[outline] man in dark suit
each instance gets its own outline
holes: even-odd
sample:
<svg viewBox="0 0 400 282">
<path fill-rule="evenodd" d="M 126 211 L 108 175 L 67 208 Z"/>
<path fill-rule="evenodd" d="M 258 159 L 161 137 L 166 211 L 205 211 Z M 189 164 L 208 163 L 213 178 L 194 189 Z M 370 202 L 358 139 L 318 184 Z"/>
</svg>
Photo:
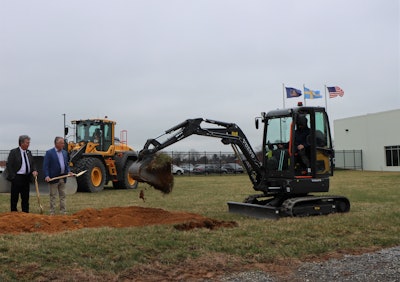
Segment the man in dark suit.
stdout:
<svg viewBox="0 0 400 282">
<path fill-rule="evenodd" d="M 66 196 L 65 189 L 66 177 L 60 179 L 50 180 L 55 177 L 67 175 L 74 175 L 70 170 L 69 163 L 69 159 L 67 151 L 63 149 L 64 147 L 64 137 L 56 137 L 54 141 L 54 148 L 47 150 L 44 158 L 43 167 L 43 172 L 45 177 L 45 181 L 49 183 L 50 197 L 50 214 L 54 215 L 55 211 L 57 194 L 59 195 L 60 205 L 60 211 L 63 215 L 67 213 L 66 208 Z"/>
<path fill-rule="evenodd" d="M 7 167 L 7 178 L 11 183 L 11 211 L 18 211 L 17 206 L 19 198 L 19 195 L 21 195 L 21 208 L 23 212 L 29 213 L 29 200 L 30 184 L 31 176 L 37 177 L 38 172 L 37 172 L 33 157 L 31 153 L 28 149 L 30 142 L 30 137 L 26 135 L 20 135 L 19 138 L 19 147 L 11 150 L 9 154 L 6 167 Z"/>
</svg>

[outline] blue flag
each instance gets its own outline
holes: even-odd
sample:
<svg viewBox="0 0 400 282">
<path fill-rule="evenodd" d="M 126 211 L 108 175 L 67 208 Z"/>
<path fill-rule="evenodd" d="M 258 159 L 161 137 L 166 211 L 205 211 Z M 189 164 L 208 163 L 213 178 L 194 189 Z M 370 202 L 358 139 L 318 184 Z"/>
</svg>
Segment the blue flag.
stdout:
<svg viewBox="0 0 400 282">
<path fill-rule="evenodd" d="M 305 87 L 304 88 L 304 96 L 305 94 L 304 98 L 307 99 L 315 99 L 322 98 L 322 95 L 321 95 L 319 90 L 312 90 Z"/>
<path fill-rule="evenodd" d="M 301 90 L 300 90 L 293 88 L 285 87 L 286 89 L 287 94 L 287 98 L 289 98 L 300 97 L 302 94 Z"/>
</svg>

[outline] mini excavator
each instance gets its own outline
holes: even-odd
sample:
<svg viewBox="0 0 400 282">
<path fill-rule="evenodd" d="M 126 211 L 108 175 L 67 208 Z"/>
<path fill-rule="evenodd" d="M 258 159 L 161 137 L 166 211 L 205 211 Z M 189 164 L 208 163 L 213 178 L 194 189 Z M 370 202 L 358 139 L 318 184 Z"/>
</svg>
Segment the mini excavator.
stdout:
<svg viewBox="0 0 400 282">
<path fill-rule="evenodd" d="M 260 127 L 260 122 L 264 123 L 264 130 L 261 153 L 256 154 L 242 130 L 236 124 L 200 118 L 188 119 L 168 130 L 164 133 L 172 136 L 164 142 L 160 142 L 155 139 L 148 139 L 143 149 L 139 152 L 138 159 L 129 169 L 130 176 L 140 182 L 146 182 L 154 186 L 160 185 L 162 176 L 150 172 L 144 168 L 157 152 L 193 134 L 217 138 L 225 145 L 230 145 L 243 166 L 249 177 L 254 189 L 258 194 L 248 196 L 243 202 L 227 202 L 229 211 L 236 213 L 258 218 L 276 218 L 288 216 L 294 217 L 320 215 L 335 213 L 344 213 L 350 211 L 350 202 L 345 196 L 328 196 L 320 193 L 329 191 L 329 177 L 333 175 L 334 163 L 334 154 L 328 117 L 324 107 L 297 106 L 299 107 L 262 112 L 260 117 L 255 118 L 256 129 Z M 201 124 L 209 124 L 212 128 L 204 128 Z M 310 193 L 319 193 L 314 196 Z"/>
</svg>

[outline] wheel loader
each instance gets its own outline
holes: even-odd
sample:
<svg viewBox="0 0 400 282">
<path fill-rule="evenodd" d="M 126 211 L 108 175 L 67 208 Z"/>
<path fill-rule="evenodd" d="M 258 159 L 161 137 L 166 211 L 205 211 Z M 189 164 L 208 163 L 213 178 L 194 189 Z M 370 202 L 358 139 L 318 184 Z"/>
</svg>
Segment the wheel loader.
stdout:
<svg viewBox="0 0 400 282">
<path fill-rule="evenodd" d="M 146 182 L 156 188 L 165 185 L 165 175 L 153 173 L 148 167 L 157 152 L 193 134 L 221 139 L 222 144 L 230 145 L 247 173 L 254 189 L 258 194 L 248 196 L 243 202 L 228 202 L 228 211 L 258 218 L 279 218 L 285 216 L 300 216 L 323 215 L 333 213 L 344 213 L 350 211 L 350 201 L 344 196 L 328 196 L 320 193 L 329 192 L 329 177 L 333 175 L 334 161 L 334 154 L 328 117 L 324 107 L 308 107 L 300 105 L 297 107 L 272 111 L 262 114 L 254 120 L 258 129 L 261 121 L 264 125 L 263 130 L 262 150 L 259 155 L 253 150 L 246 136 L 236 124 L 200 118 L 189 119 L 166 131 L 164 135 L 168 135 L 165 141 L 161 142 L 155 139 L 148 139 L 143 149 L 139 152 L 138 159 L 129 169 L 130 176 L 140 182 Z M 214 126 L 209 128 L 201 127 L 204 123 Z M 299 135 L 303 136 L 303 144 L 299 144 Z M 307 131 L 300 132 L 303 125 Z"/>
<path fill-rule="evenodd" d="M 71 121 L 74 128 L 74 140 L 69 142 L 66 138 L 66 149 L 70 156 L 70 161 L 71 171 L 75 173 L 85 171 L 87 172 L 76 178 L 78 187 L 78 191 L 87 192 L 98 192 L 104 189 L 104 186 L 111 181 L 114 188 L 125 189 L 135 189 L 139 183 L 129 175 L 129 168 L 133 162 L 137 160 L 137 152 L 131 147 L 127 145 L 127 131 L 121 131 L 119 139 L 115 137 L 115 128 L 116 122 L 105 118 L 103 119 L 91 119 L 75 120 Z M 65 135 L 68 135 L 68 127 L 65 127 Z"/>
</svg>

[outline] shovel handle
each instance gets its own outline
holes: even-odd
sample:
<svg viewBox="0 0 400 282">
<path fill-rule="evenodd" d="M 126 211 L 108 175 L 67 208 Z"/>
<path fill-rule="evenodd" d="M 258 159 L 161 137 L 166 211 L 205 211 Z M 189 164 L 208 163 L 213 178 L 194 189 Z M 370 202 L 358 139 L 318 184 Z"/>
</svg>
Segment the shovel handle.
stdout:
<svg viewBox="0 0 400 282">
<path fill-rule="evenodd" d="M 37 175 L 35 175 L 35 183 L 36 193 L 38 201 L 38 203 L 40 210 L 40 214 L 43 214 L 43 208 L 40 201 L 39 187 L 38 186 Z"/>
<path fill-rule="evenodd" d="M 87 170 L 83 170 L 85 171 L 82 171 L 76 174 L 75 173 L 71 174 L 63 175 L 48 179 L 50 180 L 48 181 L 51 181 L 64 178 L 70 177 L 75 176 L 73 177 L 78 177 L 85 173 L 86 173 Z"/>
<path fill-rule="evenodd" d="M 49 181 L 57 180 L 58 179 L 62 179 L 68 177 L 73 176 L 75 175 L 60 175 L 62 176 L 53 177 L 55 178 L 50 178 Z"/>
</svg>

